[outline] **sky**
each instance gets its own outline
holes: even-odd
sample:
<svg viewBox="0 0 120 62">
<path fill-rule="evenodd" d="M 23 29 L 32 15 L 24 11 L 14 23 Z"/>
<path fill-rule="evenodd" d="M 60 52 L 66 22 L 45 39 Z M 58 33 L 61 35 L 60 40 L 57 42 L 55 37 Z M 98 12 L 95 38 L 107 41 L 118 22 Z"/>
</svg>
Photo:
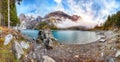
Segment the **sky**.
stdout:
<svg viewBox="0 0 120 62">
<path fill-rule="evenodd" d="M 88 21 L 99 22 L 97 23 L 101 22 L 101 23 L 105 21 L 106 20 L 108 15 L 110 15 L 114 14 L 118 11 L 120 10 L 120 0 L 23 0 L 21 3 L 21 5 L 16 4 L 17 8 L 17 12 L 18 16 L 22 13 L 24 13 L 26 15 L 31 15 L 35 17 L 37 16 L 41 16 L 43 17 L 47 14 L 54 11 L 62 11 L 70 15 L 78 15 L 82 17 L 84 21 Z"/>
</svg>

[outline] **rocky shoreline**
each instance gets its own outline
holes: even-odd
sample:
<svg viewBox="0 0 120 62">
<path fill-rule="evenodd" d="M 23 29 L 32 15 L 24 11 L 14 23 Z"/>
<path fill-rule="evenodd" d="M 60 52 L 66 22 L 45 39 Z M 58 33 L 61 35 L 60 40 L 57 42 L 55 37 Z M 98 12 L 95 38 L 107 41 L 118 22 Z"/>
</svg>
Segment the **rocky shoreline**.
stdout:
<svg viewBox="0 0 120 62">
<path fill-rule="evenodd" d="M 94 42 L 87 44 L 82 44 L 78 45 L 72 44 L 63 44 L 59 43 L 56 41 L 55 40 L 53 41 L 54 45 L 52 47 L 54 48 L 49 50 L 45 47 L 44 43 L 38 44 L 40 43 L 33 43 L 34 49 L 33 47 L 31 52 L 29 52 L 29 53 L 28 56 L 29 54 L 29 59 L 36 60 L 38 62 L 44 62 L 44 59 L 47 58 L 46 60 L 50 60 L 51 58 L 55 61 L 52 61 L 52 62 L 56 61 L 54 62 L 118 62 L 120 61 L 119 58 L 119 53 L 116 53 L 119 51 L 119 47 L 118 49 L 120 42 L 119 44 L 120 40 L 119 42 L 119 36 L 118 32 L 115 36 L 114 33 L 108 32 L 103 32 L 102 34 L 106 35 L 105 36 L 105 40 L 103 41 L 101 41 L 101 39 L 95 42 Z M 48 56 L 49 57 L 44 57 L 44 56 Z M 58 43 L 57 44 L 57 45 L 54 44 Z"/>
<path fill-rule="evenodd" d="M 6 60 L 10 60 L 12 62 L 17 62 L 15 61 L 22 62 L 120 62 L 120 56 L 119 58 L 120 52 L 120 32 L 119 30 L 115 31 L 100 32 L 97 34 L 100 34 L 104 36 L 100 39 L 94 42 L 86 44 L 63 44 L 56 41 L 52 36 L 49 30 L 48 31 L 46 30 L 44 31 L 43 29 L 42 33 L 38 33 L 42 35 L 36 40 L 37 41 L 31 39 L 28 37 L 21 34 L 20 33 L 13 30 L 8 31 L 10 32 L 5 31 L 6 34 L 2 34 L 5 32 L 1 32 L 0 34 L 1 34 L 0 42 L 3 42 L 0 45 L 1 46 L 0 49 L 1 49 L 0 54 L 1 59 L 0 60 L 5 60 L 2 62 L 6 62 Z M 4 37 L 8 34 L 9 34 L 12 33 L 13 37 L 12 41 L 5 46 L 4 44 L 3 46 Z M 5 49 L 7 53 L 8 52 L 14 57 L 12 58 L 5 56 L 5 59 L 2 59 L 3 56 L 5 51 L 4 51 Z M 32 41 L 34 42 L 31 42 Z"/>
</svg>

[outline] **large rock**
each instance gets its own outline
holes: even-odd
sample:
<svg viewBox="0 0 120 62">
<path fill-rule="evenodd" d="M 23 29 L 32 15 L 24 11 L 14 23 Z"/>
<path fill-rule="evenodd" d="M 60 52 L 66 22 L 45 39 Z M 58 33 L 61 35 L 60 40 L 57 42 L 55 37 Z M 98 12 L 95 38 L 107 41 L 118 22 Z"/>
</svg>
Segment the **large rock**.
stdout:
<svg viewBox="0 0 120 62">
<path fill-rule="evenodd" d="M 5 45 L 9 44 L 12 39 L 13 39 L 13 35 L 11 34 L 9 34 L 6 36 L 5 37 L 4 45 Z"/>
<path fill-rule="evenodd" d="M 114 58 L 109 56 L 108 58 L 107 56 L 107 62 L 115 62 L 115 59 Z"/>
<path fill-rule="evenodd" d="M 44 60 L 43 62 L 57 62 L 55 60 L 48 56 L 43 56 Z"/>
<path fill-rule="evenodd" d="M 53 49 L 53 44 L 52 40 L 48 38 L 49 39 L 44 39 L 44 44 L 47 50 L 48 49 Z"/>
<path fill-rule="evenodd" d="M 21 57 L 24 53 L 24 52 L 21 45 L 16 41 L 15 40 L 13 48 L 13 52 L 14 52 L 17 59 L 20 59 Z"/>
<path fill-rule="evenodd" d="M 20 43 L 23 49 L 24 47 L 25 49 L 29 48 L 29 44 L 24 41 L 23 41 Z"/>
<path fill-rule="evenodd" d="M 53 37 L 50 29 L 43 29 L 45 30 L 41 30 L 39 33 L 38 40 L 39 43 L 39 39 L 43 42 L 45 47 L 47 48 L 45 49 L 52 49 L 53 47 L 53 41 L 51 40 L 55 39 Z"/>
</svg>

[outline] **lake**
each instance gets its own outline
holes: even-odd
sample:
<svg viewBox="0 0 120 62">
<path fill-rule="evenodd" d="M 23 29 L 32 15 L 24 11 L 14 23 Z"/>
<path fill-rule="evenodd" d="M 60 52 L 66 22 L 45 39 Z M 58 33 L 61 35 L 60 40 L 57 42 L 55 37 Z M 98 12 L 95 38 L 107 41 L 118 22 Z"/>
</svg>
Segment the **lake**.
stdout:
<svg viewBox="0 0 120 62">
<path fill-rule="evenodd" d="M 69 44 L 84 44 L 94 42 L 99 39 L 100 39 L 101 36 L 96 33 L 97 32 L 91 31 L 84 31 L 70 30 L 53 30 L 52 33 L 55 39 L 57 39 L 59 42 Z M 33 38 L 33 39 L 37 39 L 39 30 L 22 30 L 21 33 L 25 34 Z"/>
</svg>

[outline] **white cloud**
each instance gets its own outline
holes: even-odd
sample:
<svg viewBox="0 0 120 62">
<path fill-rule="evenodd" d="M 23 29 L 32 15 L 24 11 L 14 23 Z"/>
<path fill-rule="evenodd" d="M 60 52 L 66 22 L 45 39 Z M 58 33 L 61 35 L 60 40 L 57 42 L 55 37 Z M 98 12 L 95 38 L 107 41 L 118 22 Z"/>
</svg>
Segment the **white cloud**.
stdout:
<svg viewBox="0 0 120 62">
<path fill-rule="evenodd" d="M 61 3 L 62 0 L 53 0 L 57 3 Z"/>
<path fill-rule="evenodd" d="M 100 12 L 96 12 L 99 10 L 94 10 L 93 11 L 92 6 L 95 2 L 94 1 L 96 0 L 88 0 L 88 2 L 84 2 L 83 4 L 83 1 L 80 1 L 76 3 L 74 0 L 68 0 L 68 3 L 70 4 L 68 4 L 71 9 L 72 10 L 74 14 L 80 15 L 83 19 L 85 21 L 91 22 L 90 21 L 92 22 L 93 20 L 95 23 L 100 22 L 98 23 L 103 22 L 104 22 L 108 15 L 113 14 L 117 11 L 114 11 L 115 8 L 119 8 L 119 6 L 116 2 L 115 0 L 108 0 L 110 1 L 106 0 L 97 0 L 97 1 L 101 6 L 103 8 L 98 11 Z M 85 9 L 81 8 L 83 7 L 87 8 Z M 99 16 L 94 16 L 97 14 Z"/>
<path fill-rule="evenodd" d="M 120 7 L 119 4 L 120 3 L 118 3 L 114 0 L 77 0 L 79 1 L 75 0 L 53 0 L 58 4 L 54 6 L 48 6 L 50 7 L 44 6 L 41 7 L 45 7 L 44 10 L 39 6 L 34 6 L 36 5 L 30 6 L 20 6 L 22 7 L 17 6 L 17 9 L 19 13 L 25 13 L 29 15 L 33 15 L 35 16 L 39 15 L 44 16 L 48 11 L 48 13 L 52 11 L 58 11 L 58 10 L 62 11 L 71 15 L 75 14 L 81 16 L 82 18 L 83 19 L 79 21 L 82 21 L 77 23 L 79 24 L 75 24 L 70 22 L 67 23 L 66 21 L 65 24 L 62 26 L 67 25 L 81 25 L 83 24 L 88 26 L 91 25 L 96 25 L 98 23 L 103 23 L 107 17 L 109 15 L 113 14 L 117 12 L 115 9 L 118 9 Z M 97 3 L 96 2 L 101 6 L 99 9 L 93 9 L 93 4 Z M 61 4 L 65 1 L 67 2 L 66 4 L 68 5 L 69 9 L 65 9 L 63 5 Z M 31 9 L 29 10 L 34 9 L 32 8 L 36 9 L 35 13 L 26 13 L 30 11 L 27 10 Z M 44 12 L 45 11 L 47 12 Z M 97 15 L 99 16 L 96 16 Z"/>
<path fill-rule="evenodd" d="M 82 17 L 82 22 L 80 19 L 79 25 L 83 25 L 83 24 L 87 26 L 94 25 L 95 26 L 97 24 L 103 23 L 106 19 L 108 15 L 110 15 L 116 13 L 116 11 L 113 11 L 117 8 L 119 8 L 119 6 L 116 2 L 115 0 L 88 0 L 85 2 L 84 0 L 80 0 L 77 2 L 74 1 L 76 0 L 67 0 L 69 8 L 71 9 L 69 10 L 65 10 L 63 6 L 62 7 L 62 2 L 58 0 L 55 0 L 58 4 L 57 8 L 56 6 L 55 9 L 63 11 L 67 13 L 70 13 L 67 11 L 71 11 L 73 15 L 74 14 L 78 15 Z M 99 9 L 93 10 L 93 6 L 92 5 L 96 3 L 94 2 L 100 3 L 98 4 L 102 7 Z M 72 25 L 70 24 L 75 25 L 73 22 L 73 24 L 70 22 L 69 21 L 67 25 L 66 23 L 62 26 L 68 25 L 66 26 Z M 98 16 L 96 16 L 97 13 Z M 76 26 L 77 25 L 78 25 L 77 23 Z"/>
</svg>

